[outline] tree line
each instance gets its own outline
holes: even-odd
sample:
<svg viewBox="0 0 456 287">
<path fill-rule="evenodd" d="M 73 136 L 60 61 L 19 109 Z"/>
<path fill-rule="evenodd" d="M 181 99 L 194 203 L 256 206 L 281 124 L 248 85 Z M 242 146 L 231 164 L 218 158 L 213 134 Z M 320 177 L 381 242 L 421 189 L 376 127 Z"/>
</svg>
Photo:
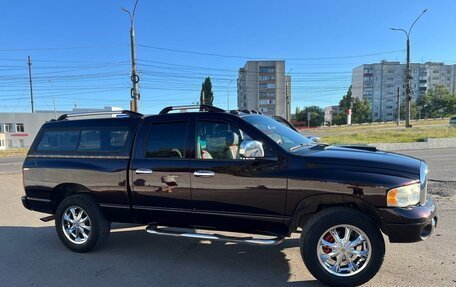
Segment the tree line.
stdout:
<svg viewBox="0 0 456 287">
<path fill-rule="evenodd" d="M 437 118 L 444 117 L 448 117 L 456 115 L 456 94 L 451 94 L 449 90 L 444 86 L 438 85 L 422 96 L 418 97 L 416 101 L 411 101 L 411 119 Z M 330 124 L 340 125 L 347 124 L 347 113 L 348 109 L 352 109 L 352 124 L 372 122 L 370 103 L 365 99 L 360 99 L 352 97 L 352 87 L 350 86 L 347 92 L 339 102 L 337 113 L 332 115 L 332 121 Z M 324 109 L 318 106 L 307 106 L 302 109 L 297 106 L 295 114 L 291 120 L 305 123 L 312 127 L 319 126 L 330 123 L 324 123 Z M 405 101 L 401 101 L 400 118 L 405 120 Z M 310 120 L 307 124 L 307 116 L 310 112 Z"/>
</svg>

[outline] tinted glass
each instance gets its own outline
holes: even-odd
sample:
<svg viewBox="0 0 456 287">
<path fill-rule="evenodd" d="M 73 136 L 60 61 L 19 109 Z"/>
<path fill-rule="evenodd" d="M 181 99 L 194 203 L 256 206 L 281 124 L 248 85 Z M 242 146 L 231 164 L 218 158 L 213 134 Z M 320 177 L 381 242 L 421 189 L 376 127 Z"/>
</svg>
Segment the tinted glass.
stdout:
<svg viewBox="0 0 456 287">
<path fill-rule="evenodd" d="M 146 148 L 146 152 L 145 156 L 149 158 L 185 158 L 185 144 L 187 124 L 188 123 L 182 122 L 173 123 L 155 124 L 150 127 L 148 137 Z"/>
<path fill-rule="evenodd" d="M 37 148 L 38 151 L 75 151 L 77 146 L 79 135 L 79 130 L 46 130 Z"/>
<path fill-rule="evenodd" d="M 257 115 L 249 116 L 243 117 L 243 119 L 256 127 L 260 130 L 265 134 L 275 141 L 281 146 L 286 149 L 290 149 L 294 150 L 295 147 L 302 145 L 314 145 L 315 143 L 311 140 L 299 133 L 273 119 L 269 118 L 265 116 Z"/>
<path fill-rule="evenodd" d="M 79 152 L 89 152 L 110 153 L 128 152 L 129 146 L 127 142 L 129 129 L 115 128 L 98 128 L 96 129 L 90 129 L 58 130 L 46 130 L 37 147 L 37 151 L 54 151 Z"/>
<path fill-rule="evenodd" d="M 78 149 L 81 150 L 99 150 L 101 146 L 100 131 L 101 130 L 82 130 L 81 132 L 81 136 L 79 145 Z"/>
</svg>

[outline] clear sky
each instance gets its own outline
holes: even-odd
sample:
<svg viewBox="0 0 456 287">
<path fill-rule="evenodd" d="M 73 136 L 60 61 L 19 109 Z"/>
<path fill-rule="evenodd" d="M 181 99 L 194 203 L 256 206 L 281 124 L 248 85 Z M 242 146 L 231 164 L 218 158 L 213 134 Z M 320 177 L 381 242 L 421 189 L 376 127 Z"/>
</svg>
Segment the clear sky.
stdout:
<svg viewBox="0 0 456 287">
<path fill-rule="evenodd" d="M 408 27 L 424 8 L 429 8 L 414 28 L 412 34 L 412 62 L 441 61 L 450 64 L 456 64 L 456 1 L 295 1 L 241 0 L 219 1 L 202 0 L 182 1 L 171 0 L 165 1 L 140 0 L 136 14 L 136 38 L 141 97 L 140 110 L 145 113 L 157 113 L 163 106 L 189 104 L 198 101 L 202 81 L 207 75 L 213 79 L 215 104 L 226 109 L 228 92 L 232 109 L 236 103 L 236 87 L 237 71 L 250 59 L 286 59 L 286 69 L 292 76 L 292 111 L 297 106 L 318 105 L 323 107 L 336 104 L 350 85 L 352 69 L 361 64 L 389 60 L 405 61 L 405 34 L 391 31 L 388 27 Z M 59 110 L 67 110 L 73 107 L 100 107 L 110 105 L 128 108 L 130 89 L 129 75 L 130 71 L 129 16 L 119 8 L 133 6 L 135 0 L 72 1 L 66 0 L 28 1 L 0 1 L 0 111 L 30 111 L 27 60 L 28 55 L 32 56 L 35 101 L 36 109 L 52 109 L 52 95 Z"/>
</svg>

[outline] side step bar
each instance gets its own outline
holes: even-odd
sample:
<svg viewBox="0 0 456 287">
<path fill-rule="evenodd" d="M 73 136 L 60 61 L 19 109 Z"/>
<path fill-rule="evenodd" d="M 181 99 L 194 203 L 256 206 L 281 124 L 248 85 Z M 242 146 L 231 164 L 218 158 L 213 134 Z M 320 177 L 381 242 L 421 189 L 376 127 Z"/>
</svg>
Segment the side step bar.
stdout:
<svg viewBox="0 0 456 287">
<path fill-rule="evenodd" d="M 254 245 L 271 246 L 280 244 L 284 239 L 284 237 L 276 237 L 268 239 L 248 237 L 241 237 L 227 236 L 218 234 L 214 234 L 198 233 L 191 229 L 187 229 L 177 228 L 176 229 L 170 228 L 160 228 L 155 225 L 150 225 L 146 227 L 146 232 L 152 234 L 170 236 L 191 238 L 203 240 L 220 241 L 239 243 Z"/>
<path fill-rule="evenodd" d="M 54 220 L 55 218 L 55 216 L 53 215 L 52 215 L 45 217 L 39 219 L 44 222 L 48 222 Z"/>
</svg>

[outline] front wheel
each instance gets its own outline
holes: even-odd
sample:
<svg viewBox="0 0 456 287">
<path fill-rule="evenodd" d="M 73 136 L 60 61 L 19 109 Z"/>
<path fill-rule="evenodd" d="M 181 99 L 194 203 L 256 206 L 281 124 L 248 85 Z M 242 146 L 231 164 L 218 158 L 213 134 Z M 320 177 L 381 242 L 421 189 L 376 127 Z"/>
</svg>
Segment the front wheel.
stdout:
<svg viewBox="0 0 456 287">
<path fill-rule="evenodd" d="M 75 252 L 87 252 L 98 246 L 107 239 L 110 231 L 110 223 L 105 219 L 98 206 L 90 196 L 86 195 L 78 194 L 69 197 L 63 200 L 59 205 L 56 211 L 55 217 L 56 229 L 59 237 L 66 247 Z"/>
<path fill-rule="evenodd" d="M 368 281 L 377 273 L 381 266 L 383 261 L 385 250 L 385 244 L 382 235 L 374 221 L 366 215 L 356 210 L 348 208 L 338 208 L 328 208 L 314 215 L 304 227 L 301 236 L 300 247 L 302 256 L 305 264 L 314 277 L 326 284 L 334 286 L 356 286 L 364 283 Z"/>
</svg>

